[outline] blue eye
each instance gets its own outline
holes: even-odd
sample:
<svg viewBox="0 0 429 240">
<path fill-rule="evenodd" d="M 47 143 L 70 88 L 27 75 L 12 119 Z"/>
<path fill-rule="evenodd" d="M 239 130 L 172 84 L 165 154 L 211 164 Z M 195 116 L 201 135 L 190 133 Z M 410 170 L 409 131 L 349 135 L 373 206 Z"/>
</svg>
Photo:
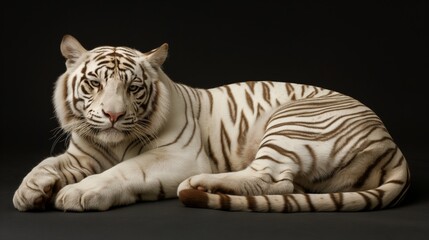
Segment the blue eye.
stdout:
<svg viewBox="0 0 429 240">
<path fill-rule="evenodd" d="M 140 86 L 136 85 L 130 85 L 128 89 L 130 90 L 128 91 L 134 92 L 138 91 L 142 88 Z"/>
<path fill-rule="evenodd" d="M 90 80 L 89 82 L 92 87 L 96 88 L 100 87 L 100 82 L 96 80 Z"/>
</svg>

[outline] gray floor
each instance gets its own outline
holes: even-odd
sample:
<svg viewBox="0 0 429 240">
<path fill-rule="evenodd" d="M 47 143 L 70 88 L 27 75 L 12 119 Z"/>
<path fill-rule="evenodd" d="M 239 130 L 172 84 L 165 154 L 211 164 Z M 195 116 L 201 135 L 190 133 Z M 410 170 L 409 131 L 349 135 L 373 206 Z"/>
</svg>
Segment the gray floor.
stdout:
<svg viewBox="0 0 429 240">
<path fill-rule="evenodd" d="M 400 239 L 404 240 L 425 239 L 429 236 L 429 196 L 426 185 L 429 181 L 429 176 L 425 173 L 429 166 L 429 162 L 424 162 L 423 155 L 416 154 L 408 157 L 412 174 L 412 185 L 407 197 L 401 206 L 397 208 L 373 212 L 345 213 L 295 213 L 291 214 L 226 212 L 213 210 L 186 208 L 176 199 L 153 202 L 141 203 L 104 212 L 76 213 L 66 213 L 57 211 L 22 213 L 14 209 L 11 200 L 14 191 L 27 171 L 32 167 L 26 163 L 34 162 L 32 155 L 15 156 L 17 160 L 0 170 L 1 177 L 0 222 L 0 240 L 19 239 L 129 239 L 133 238 L 146 239 L 264 239 L 268 236 L 286 239 L 363 239 Z M 2 155 L 2 160 L 12 157 L 8 155 Z"/>
</svg>

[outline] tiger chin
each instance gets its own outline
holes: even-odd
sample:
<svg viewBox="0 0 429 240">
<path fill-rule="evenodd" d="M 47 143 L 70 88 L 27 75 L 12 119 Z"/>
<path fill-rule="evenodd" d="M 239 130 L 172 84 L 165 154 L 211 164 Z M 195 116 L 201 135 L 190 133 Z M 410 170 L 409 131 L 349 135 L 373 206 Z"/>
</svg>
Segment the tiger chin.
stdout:
<svg viewBox="0 0 429 240">
<path fill-rule="evenodd" d="M 320 87 L 286 82 L 266 81 L 248 81 L 207 89 L 194 88 L 172 81 L 161 68 L 169 52 L 166 44 L 145 53 L 128 47 L 101 46 L 87 51 L 73 36 L 65 35 L 60 45 L 60 50 L 65 59 L 66 70 L 57 80 L 53 97 L 57 119 L 64 132 L 70 135 L 67 150 L 62 154 L 44 159 L 27 174 L 14 194 L 13 204 L 20 212 L 55 208 L 64 211 L 101 211 L 138 202 L 179 197 L 185 206 L 235 211 L 278 212 L 337 211 L 362 211 L 380 209 L 396 206 L 405 195 L 410 183 L 410 175 L 405 158 L 380 119 L 373 111 L 352 97 Z"/>
</svg>

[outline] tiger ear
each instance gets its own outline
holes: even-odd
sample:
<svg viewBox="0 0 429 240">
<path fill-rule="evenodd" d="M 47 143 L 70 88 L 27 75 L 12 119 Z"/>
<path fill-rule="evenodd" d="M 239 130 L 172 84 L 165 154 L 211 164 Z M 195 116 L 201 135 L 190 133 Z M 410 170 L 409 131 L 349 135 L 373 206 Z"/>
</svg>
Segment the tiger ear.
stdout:
<svg viewBox="0 0 429 240">
<path fill-rule="evenodd" d="M 81 45 L 77 39 L 70 35 L 65 35 L 62 39 L 62 41 L 60 47 L 62 55 L 66 58 L 66 64 L 67 68 L 70 68 L 77 60 L 83 53 L 84 53 L 88 51 Z"/>
<path fill-rule="evenodd" d="M 161 46 L 146 53 L 145 54 L 149 63 L 155 67 L 160 67 L 164 62 L 168 54 L 168 45 L 169 44 L 165 43 L 161 45 Z"/>
</svg>

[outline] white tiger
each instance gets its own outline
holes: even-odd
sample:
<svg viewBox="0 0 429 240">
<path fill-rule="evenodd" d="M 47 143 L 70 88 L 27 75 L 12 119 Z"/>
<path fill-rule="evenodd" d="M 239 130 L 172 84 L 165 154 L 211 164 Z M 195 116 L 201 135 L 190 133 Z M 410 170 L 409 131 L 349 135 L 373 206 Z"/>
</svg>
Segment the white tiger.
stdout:
<svg viewBox="0 0 429 240">
<path fill-rule="evenodd" d="M 71 135 L 68 148 L 63 154 L 42 160 L 23 180 L 13 198 L 14 206 L 21 211 L 44 209 L 51 207 L 67 211 L 106 210 L 114 206 L 126 205 L 145 200 L 154 200 L 177 197 L 187 206 L 239 211 L 282 212 L 321 211 L 356 211 L 386 208 L 396 205 L 405 194 L 410 182 L 407 162 L 380 119 L 370 109 L 351 97 L 315 86 L 267 81 L 238 83 L 211 89 L 197 89 L 174 82 L 160 69 L 167 56 L 167 43 L 145 54 L 127 47 L 102 46 L 87 52 L 73 36 L 65 35 L 61 44 L 61 51 L 66 60 L 67 71 L 58 78 L 53 99 L 58 120 L 63 130 Z"/>
</svg>

